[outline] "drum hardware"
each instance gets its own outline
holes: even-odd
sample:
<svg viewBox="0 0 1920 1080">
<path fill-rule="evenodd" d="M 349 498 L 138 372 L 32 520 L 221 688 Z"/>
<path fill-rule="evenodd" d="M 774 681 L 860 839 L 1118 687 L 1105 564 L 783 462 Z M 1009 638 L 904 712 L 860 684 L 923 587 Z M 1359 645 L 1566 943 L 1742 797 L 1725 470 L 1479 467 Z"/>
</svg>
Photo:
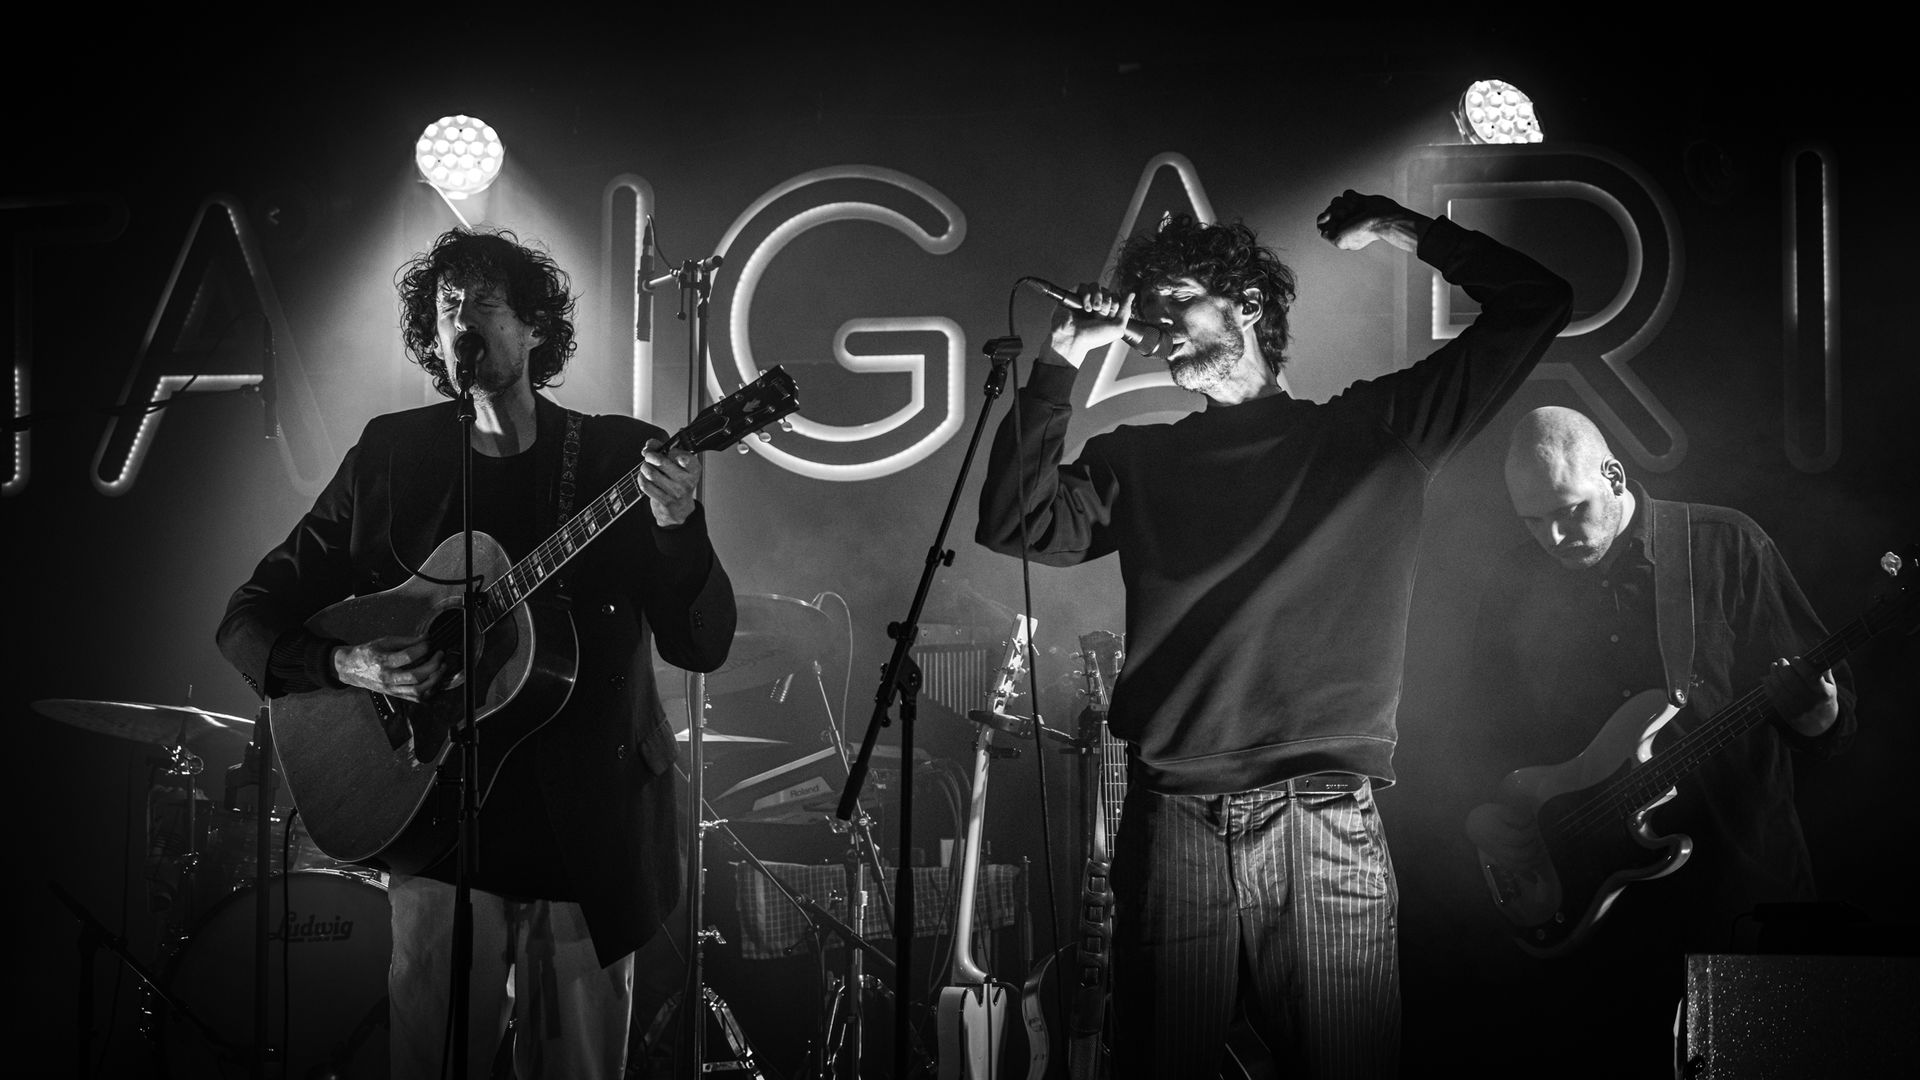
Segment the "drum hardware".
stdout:
<svg viewBox="0 0 1920 1080">
<path fill-rule="evenodd" d="M 178 1079 L 247 1074 L 258 1054 L 253 1036 L 256 1010 L 275 1016 L 269 1074 L 293 1077 L 385 1077 L 388 1061 L 386 975 L 391 949 L 390 911 L 384 887 L 373 874 L 318 868 L 275 876 L 241 886 L 209 910 L 165 963 L 160 978 L 149 981 L 148 1013 L 161 1075 Z M 260 945 L 255 909 L 264 898 L 271 911 L 266 938 L 269 969 L 264 1001 L 238 990 L 236 977 Z"/>
<path fill-rule="evenodd" d="M 193 1029 L 208 1043 L 230 1051 L 239 1048 L 225 1040 L 202 1018 L 168 992 L 150 970 L 132 955 L 123 939 L 113 934 L 83 905 L 55 881 L 46 883 L 56 896 L 76 917 L 80 924 L 80 933 L 76 943 L 80 971 L 75 1052 L 75 1076 L 92 1076 L 91 1047 L 93 1038 L 95 957 L 100 947 L 105 946 L 142 982 L 145 991 Z"/>
</svg>

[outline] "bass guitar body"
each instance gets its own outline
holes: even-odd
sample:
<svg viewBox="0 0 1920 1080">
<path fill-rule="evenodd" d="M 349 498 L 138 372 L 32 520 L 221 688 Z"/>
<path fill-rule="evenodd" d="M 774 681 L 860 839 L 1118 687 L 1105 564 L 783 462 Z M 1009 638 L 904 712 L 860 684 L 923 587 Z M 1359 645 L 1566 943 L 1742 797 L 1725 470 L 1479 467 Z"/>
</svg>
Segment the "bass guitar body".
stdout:
<svg viewBox="0 0 1920 1080">
<path fill-rule="evenodd" d="M 1010 1012 L 1005 987 L 990 982 L 976 985 L 953 985 L 942 989 L 937 1004 L 937 1030 L 940 1049 L 938 1080 L 995 1080 L 1006 1075 L 997 1068 Z"/>
<path fill-rule="evenodd" d="M 405 873 L 422 870 L 450 850 L 457 836 L 456 807 L 434 798 L 437 774 L 452 745 L 449 735 L 462 718 L 464 690 L 457 684 L 418 704 L 357 688 L 326 689 L 285 695 L 272 701 L 271 715 L 276 753 L 290 793 L 316 846 L 335 859 Z M 482 799 L 508 753 L 559 711 L 569 697 L 577 667 L 577 642 L 566 611 L 538 603 L 519 603 L 487 627 L 484 615 L 474 621 L 479 655 L 473 665 L 459 663 L 466 544 L 461 533 L 442 541 L 413 578 L 392 590 L 348 599 L 317 612 L 306 624 L 315 634 L 353 644 L 390 636 L 426 636 L 475 679 Z M 474 567 L 482 589 L 512 566 L 504 550 L 486 533 L 474 534 Z"/>
<path fill-rule="evenodd" d="M 1506 806 L 1532 808 L 1538 840 L 1536 849 L 1523 857 L 1493 855 L 1496 810 L 1483 806 L 1468 818 L 1468 834 L 1478 846 L 1483 873 L 1500 911 L 1514 924 L 1516 942 L 1527 952 L 1544 957 L 1559 956 L 1579 945 L 1629 884 L 1670 875 L 1684 864 L 1692 850 L 1692 840 L 1684 834 L 1656 835 L 1648 816 L 1678 793 L 1669 784 L 1635 784 L 1633 774 L 1652 760 L 1654 738 L 1678 712 L 1658 689 L 1634 696 L 1619 708 L 1578 757 L 1557 765 L 1518 769 L 1502 780 L 1495 802 Z M 1618 794 L 1595 797 L 1602 788 Z"/>
</svg>

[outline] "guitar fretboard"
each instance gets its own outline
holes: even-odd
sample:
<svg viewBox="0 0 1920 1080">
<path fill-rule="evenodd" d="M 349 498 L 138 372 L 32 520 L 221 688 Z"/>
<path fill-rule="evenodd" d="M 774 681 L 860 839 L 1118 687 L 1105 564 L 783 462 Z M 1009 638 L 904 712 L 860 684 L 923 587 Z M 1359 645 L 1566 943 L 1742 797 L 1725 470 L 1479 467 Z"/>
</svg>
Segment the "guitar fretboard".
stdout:
<svg viewBox="0 0 1920 1080">
<path fill-rule="evenodd" d="M 583 548 L 633 506 L 646 499 L 640 488 L 640 466 L 636 466 L 612 485 L 483 591 L 480 623 L 487 628 L 502 618 L 563 567 Z"/>
<path fill-rule="evenodd" d="M 1689 731 L 1645 763 L 1600 786 L 1592 798 L 1562 819 L 1558 829 L 1564 834 L 1590 834 L 1615 828 L 1620 820 L 1652 802 L 1737 739 L 1774 716 L 1775 710 L 1763 686 L 1756 686 Z M 1878 626 L 1878 608 L 1839 630 L 1803 655 L 1814 671 L 1827 671 L 1892 624 L 1889 620 Z"/>
</svg>

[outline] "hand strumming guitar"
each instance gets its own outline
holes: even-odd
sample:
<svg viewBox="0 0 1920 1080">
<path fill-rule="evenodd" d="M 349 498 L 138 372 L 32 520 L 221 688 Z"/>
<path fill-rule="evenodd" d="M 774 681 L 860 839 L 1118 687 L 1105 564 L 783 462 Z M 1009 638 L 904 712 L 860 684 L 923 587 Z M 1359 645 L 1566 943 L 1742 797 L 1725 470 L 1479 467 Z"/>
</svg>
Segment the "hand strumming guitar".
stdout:
<svg viewBox="0 0 1920 1080">
<path fill-rule="evenodd" d="M 359 645 L 336 647 L 331 654 L 336 676 L 343 685 L 366 689 L 414 702 L 423 701 L 442 689 L 441 682 L 446 678 L 446 690 L 460 685 L 460 675 L 447 679 L 450 668 L 444 652 L 433 650 L 425 638 L 392 635 Z"/>
</svg>

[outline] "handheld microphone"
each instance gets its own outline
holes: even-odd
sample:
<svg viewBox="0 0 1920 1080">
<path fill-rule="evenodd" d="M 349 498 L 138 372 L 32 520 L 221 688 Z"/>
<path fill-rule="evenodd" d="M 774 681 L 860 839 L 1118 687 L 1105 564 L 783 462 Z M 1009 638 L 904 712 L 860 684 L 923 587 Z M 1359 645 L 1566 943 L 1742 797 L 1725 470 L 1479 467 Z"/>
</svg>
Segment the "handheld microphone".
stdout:
<svg viewBox="0 0 1920 1080">
<path fill-rule="evenodd" d="M 1120 335 L 1132 348 L 1143 356 L 1153 358 L 1163 357 L 1171 351 L 1169 338 L 1161 328 L 1135 319 L 1128 319 Z M 1084 306 L 1077 297 L 1042 279 L 1027 276 L 1022 282 L 1062 306 L 1075 311 L 1085 311 Z"/>
<path fill-rule="evenodd" d="M 457 387 L 464 389 L 471 385 L 478 362 L 485 349 L 484 341 L 478 333 L 472 330 L 464 330 L 455 338 L 454 347 L 456 361 L 455 378 Z"/>
</svg>

